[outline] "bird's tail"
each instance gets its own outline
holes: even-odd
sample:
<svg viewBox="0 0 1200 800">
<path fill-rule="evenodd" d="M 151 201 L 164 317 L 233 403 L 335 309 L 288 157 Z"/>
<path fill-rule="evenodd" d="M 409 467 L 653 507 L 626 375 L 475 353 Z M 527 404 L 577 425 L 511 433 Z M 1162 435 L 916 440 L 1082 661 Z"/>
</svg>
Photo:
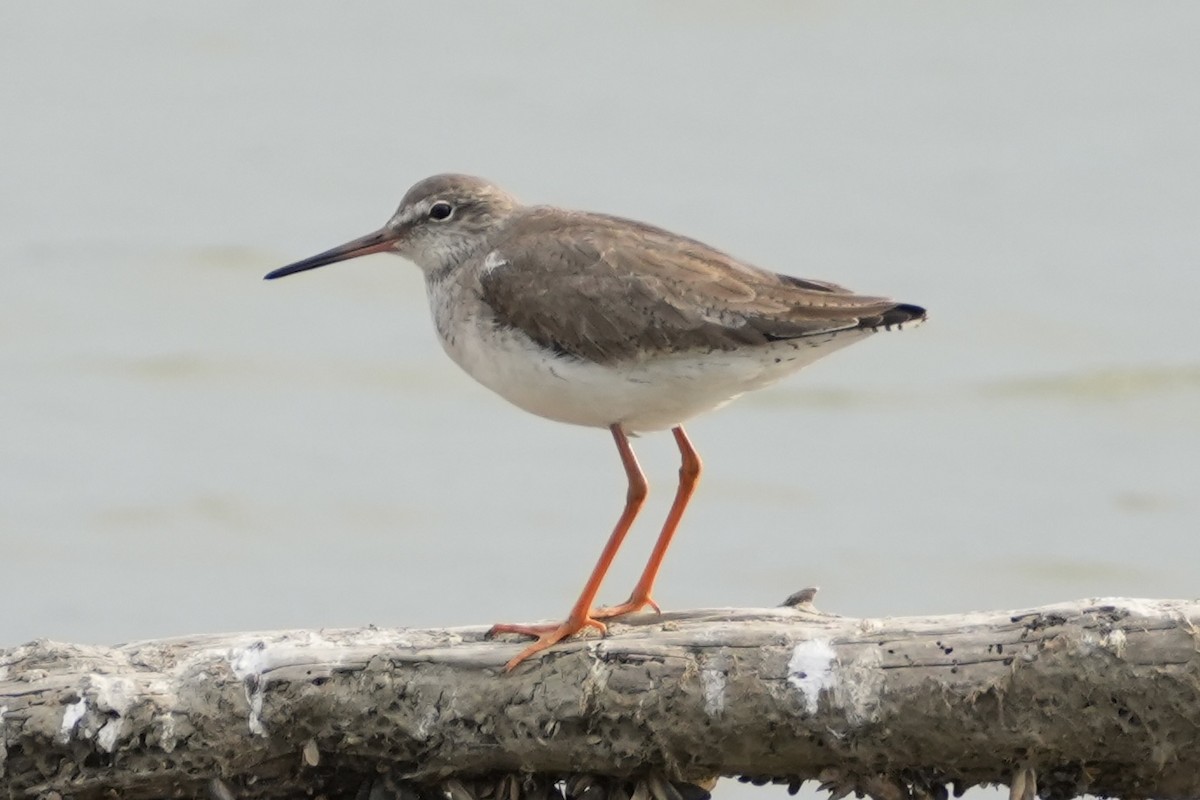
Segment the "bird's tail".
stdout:
<svg viewBox="0 0 1200 800">
<path fill-rule="evenodd" d="M 925 309 L 917 305 L 901 303 L 879 314 L 861 318 L 858 327 L 875 329 L 881 327 L 888 329 L 894 326 L 898 328 L 906 324 L 919 324 L 928 317 Z"/>
</svg>

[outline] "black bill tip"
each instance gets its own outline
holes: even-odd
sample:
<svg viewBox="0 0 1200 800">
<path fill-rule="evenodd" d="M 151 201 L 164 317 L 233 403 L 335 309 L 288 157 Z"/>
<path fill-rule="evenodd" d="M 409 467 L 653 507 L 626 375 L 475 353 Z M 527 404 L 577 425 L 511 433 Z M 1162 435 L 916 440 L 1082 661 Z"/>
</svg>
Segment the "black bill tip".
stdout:
<svg viewBox="0 0 1200 800">
<path fill-rule="evenodd" d="M 319 267 L 373 253 L 391 250 L 399 237 L 395 231 L 386 227 L 306 259 L 276 269 L 264 275 L 264 280 L 272 280 Z"/>
</svg>

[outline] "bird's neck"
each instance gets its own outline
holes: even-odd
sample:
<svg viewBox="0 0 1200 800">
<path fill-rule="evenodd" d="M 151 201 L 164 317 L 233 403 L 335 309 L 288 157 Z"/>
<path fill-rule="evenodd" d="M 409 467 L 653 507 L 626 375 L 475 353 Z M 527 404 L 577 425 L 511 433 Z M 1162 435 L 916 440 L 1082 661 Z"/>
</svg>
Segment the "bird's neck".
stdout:
<svg viewBox="0 0 1200 800">
<path fill-rule="evenodd" d="M 419 259 L 414 259 L 424 272 L 427 282 L 431 284 L 441 282 L 457 271 L 464 263 L 486 251 L 490 244 L 490 237 L 446 237 L 439 241 L 437 245 L 426 250 Z"/>
<path fill-rule="evenodd" d="M 468 262 L 475 260 L 481 261 L 494 247 L 497 240 L 501 238 L 512 217 L 496 219 L 491 225 L 459 233 L 447 233 L 439 237 L 436 242 L 427 245 L 415 260 L 422 269 L 429 283 L 440 282 L 455 274 Z"/>
</svg>

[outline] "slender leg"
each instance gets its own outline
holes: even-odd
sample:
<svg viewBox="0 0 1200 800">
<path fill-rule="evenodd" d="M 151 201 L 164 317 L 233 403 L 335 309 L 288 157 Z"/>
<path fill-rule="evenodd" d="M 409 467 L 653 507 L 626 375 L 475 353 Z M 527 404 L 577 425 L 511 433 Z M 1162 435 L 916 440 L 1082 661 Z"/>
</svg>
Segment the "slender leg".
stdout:
<svg viewBox="0 0 1200 800">
<path fill-rule="evenodd" d="M 681 455 L 681 463 L 677 492 L 662 530 L 641 576 L 628 600 L 620 605 L 598 609 L 592 615 L 592 619 L 607 619 L 640 610 L 647 605 L 660 612 L 657 603 L 652 599 L 651 592 L 664 557 L 697 484 L 702 470 L 702 462 L 681 426 L 672 429 Z"/>
<path fill-rule="evenodd" d="M 560 624 L 534 625 L 497 624 L 487 634 L 515 633 L 533 636 L 538 639 L 506 664 L 506 669 L 511 670 L 527 658 L 549 647 L 562 639 L 590 626 L 605 632 L 605 625 L 592 615 L 592 607 L 602 581 L 648 494 L 648 484 L 633 452 L 626 434 L 615 423 L 610 429 L 621 457 L 628 481 L 628 486 L 625 507 L 584 588 L 566 620 Z"/>
</svg>

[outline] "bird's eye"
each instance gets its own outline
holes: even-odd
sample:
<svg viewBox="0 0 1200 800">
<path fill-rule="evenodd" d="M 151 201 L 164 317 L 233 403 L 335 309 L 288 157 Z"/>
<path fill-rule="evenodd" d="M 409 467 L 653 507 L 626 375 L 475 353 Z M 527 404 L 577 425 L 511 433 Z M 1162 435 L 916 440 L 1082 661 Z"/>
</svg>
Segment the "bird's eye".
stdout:
<svg viewBox="0 0 1200 800">
<path fill-rule="evenodd" d="M 450 218 L 454 209 L 449 203 L 442 201 L 438 201 L 431 206 L 429 212 L 429 217 L 436 221 L 444 221 Z"/>
</svg>

